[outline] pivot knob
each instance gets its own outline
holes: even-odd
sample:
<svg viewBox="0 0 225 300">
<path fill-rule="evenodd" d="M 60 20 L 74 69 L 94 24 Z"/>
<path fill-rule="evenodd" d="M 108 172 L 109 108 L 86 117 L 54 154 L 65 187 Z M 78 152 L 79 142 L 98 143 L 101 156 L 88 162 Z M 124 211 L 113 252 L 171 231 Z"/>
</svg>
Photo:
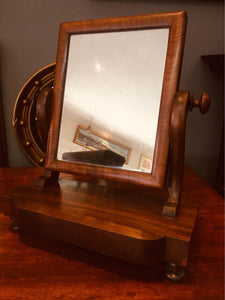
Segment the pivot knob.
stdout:
<svg viewBox="0 0 225 300">
<path fill-rule="evenodd" d="M 203 93 L 200 99 L 194 99 L 194 95 L 190 96 L 190 111 L 192 111 L 194 107 L 199 107 L 199 109 L 201 113 L 202 114 L 206 113 L 209 110 L 211 102 L 210 97 L 207 93 Z"/>
</svg>

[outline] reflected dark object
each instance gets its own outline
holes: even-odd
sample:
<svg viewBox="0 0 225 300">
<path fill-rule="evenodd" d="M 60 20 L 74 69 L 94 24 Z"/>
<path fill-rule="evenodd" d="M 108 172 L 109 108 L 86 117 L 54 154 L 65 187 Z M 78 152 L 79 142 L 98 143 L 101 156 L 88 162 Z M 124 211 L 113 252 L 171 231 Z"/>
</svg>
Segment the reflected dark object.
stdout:
<svg viewBox="0 0 225 300">
<path fill-rule="evenodd" d="M 128 147 L 119 143 L 114 140 L 107 138 L 103 135 L 96 132 L 92 130 L 88 127 L 87 128 L 81 125 L 78 125 L 75 136 L 73 142 L 81 146 L 95 151 L 98 150 L 110 150 L 115 153 L 118 153 L 120 156 L 125 157 L 125 163 L 128 164 L 130 158 L 131 152 L 131 148 Z"/>
<path fill-rule="evenodd" d="M 98 150 L 96 151 L 89 151 L 73 152 L 69 152 L 63 153 L 62 158 L 62 159 L 67 161 L 88 163 L 101 165 L 122 167 L 125 162 L 125 158 L 122 156 L 110 150 Z"/>
</svg>

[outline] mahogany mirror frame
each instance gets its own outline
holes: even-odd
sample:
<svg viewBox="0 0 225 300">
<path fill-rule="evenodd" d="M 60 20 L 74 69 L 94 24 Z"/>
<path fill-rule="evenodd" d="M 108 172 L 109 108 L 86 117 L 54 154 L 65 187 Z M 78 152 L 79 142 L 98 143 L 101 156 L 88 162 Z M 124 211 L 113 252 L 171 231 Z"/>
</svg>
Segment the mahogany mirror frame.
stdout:
<svg viewBox="0 0 225 300">
<path fill-rule="evenodd" d="M 93 178 L 122 183 L 149 187 L 157 189 L 163 188 L 166 174 L 168 154 L 170 121 L 173 99 L 178 88 L 186 25 L 186 13 L 182 11 L 180 12 L 154 14 L 126 17 L 108 18 L 102 19 L 62 23 L 60 26 L 57 55 L 55 76 L 53 94 L 53 102 L 46 157 L 45 169 L 58 172 L 69 173 Z M 114 32 L 131 30 L 152 29 L 158 28 L 169 28 L 169 34 L 164 76 L 162 90 L 161 99 L 154 154 L 152 172 L 150 173 L 139 172 L 96 165 L 63 161 L 57 159 L 57 153 L 64 92 L 70 36 L 77 34 L 108 32 Z"/>
</svg>

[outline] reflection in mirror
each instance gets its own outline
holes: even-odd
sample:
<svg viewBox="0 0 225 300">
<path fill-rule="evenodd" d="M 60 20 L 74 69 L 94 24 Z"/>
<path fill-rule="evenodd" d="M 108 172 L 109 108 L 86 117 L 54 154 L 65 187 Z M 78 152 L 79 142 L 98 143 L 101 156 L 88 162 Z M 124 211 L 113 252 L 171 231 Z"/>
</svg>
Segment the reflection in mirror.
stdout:
<svg viewBox="0 0 225 300">
<path fill-rule="evenodd" d="M 109 166 L 119 168 L 145 172 L 151 172 L 156 137 L 161 95 L 168 41 L 169 28 L 150 29 L 131 31 L 81 34 L 71 35 L 70 39 L 62 115 L 58 147 L 57 159 L 70 161 Z"/>
</svg>

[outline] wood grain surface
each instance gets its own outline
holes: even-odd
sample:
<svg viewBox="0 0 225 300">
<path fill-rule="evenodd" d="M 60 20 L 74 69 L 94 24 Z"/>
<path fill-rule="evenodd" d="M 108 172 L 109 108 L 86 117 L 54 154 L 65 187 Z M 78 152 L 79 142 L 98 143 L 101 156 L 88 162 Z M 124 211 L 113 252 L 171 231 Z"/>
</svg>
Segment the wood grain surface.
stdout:
<svg viewBox="0 0 225 300">
<path fill-rule="evenodd" d="M 224 270 L 224 245 L 223 238 L 224 218 L 223 209 L 224 205 L 223 198 L 215 191 L 205 183 L 190 169 L 186 167 L 184 175 L 184 183 L 182 195 L 182 203 L 196 203 L 200 205 L 198 218 L 193 238 L 187 275 L 181 283 L 175 284 L 160 276 L 160 272 L 154 269 L 139 268 L 127 263 L 100 255 L 31 235 L 23 233 L 19 240 L 19 235 L 12 233 L 9 229 L 11 222 L 9 218 L 0 214 L 0 300 L 23 299 L 123 299 L 159 299 L 163 300 L 170 299 L 174 300 L 179 299 L 217 300 L 224 299 L 224 284 L 223 280 Z M 0 200 L 3 193 L 8 192 L 15 187 L 25 183 L 31 183 L 33 179 L 42 173 L 42 168 L 14 169 L 1 168 L 0 173 Z"/>
<path fill-rule="evenodd" d="M 186 267 L 188 262 L 189 247 L 198 209 L 192 205 L 181 204 L 177 218 L 169 218 L 162 215 L 163 201 L 146 191 L 135 190 L 129 191 L 107 187 L 85 182 L 66 179 L 61 178 L 57 187 L 49 186 L 42 190 L 34 189 L 33 185 L 23 186 L 3 197 L 3 210 L 5 214 L 14 220 L 14 225 L 25 231 L 77 246 L 139 265 L 150 266 L 163 263 L 163 261 Z"/>
</svg>

